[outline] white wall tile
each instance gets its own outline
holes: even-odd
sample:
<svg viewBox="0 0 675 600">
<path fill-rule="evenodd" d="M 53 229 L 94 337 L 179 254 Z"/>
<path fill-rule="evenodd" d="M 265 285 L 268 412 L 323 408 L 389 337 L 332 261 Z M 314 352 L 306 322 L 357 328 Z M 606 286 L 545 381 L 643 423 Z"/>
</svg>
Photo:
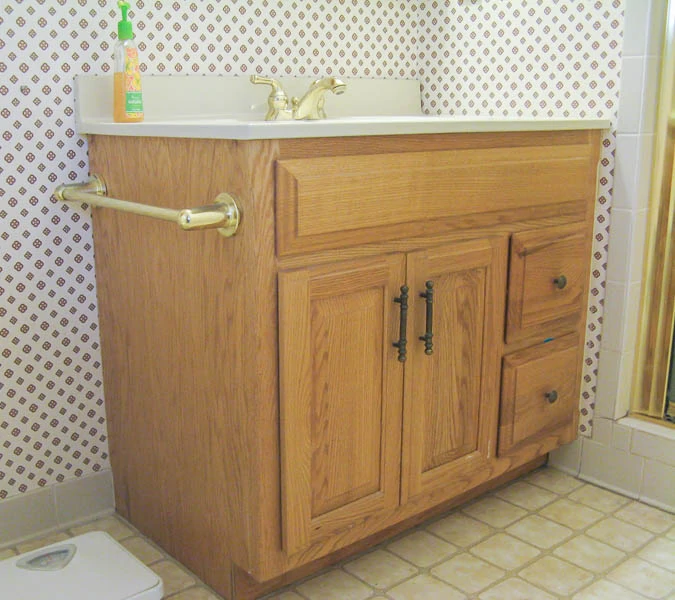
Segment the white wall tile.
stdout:
<svg viewBox="0 0 675 600">
<path fill-rule="evenodd" d="M 650 191 L 652 175 L 653 159 L 653 150 L 655 139 L 654 134 L 645 133 L 639 135 L 636 184 L 636 200 L 633 204 L 633 208 L 638 209 L 644 209 L 648 208 L 650 197 Z"/>
<path fill-rule="evenodd" d="M 611 444 L 613 448 L 626 452 L 630 452 L 630 446 L 632 437 L 633 429 L 615 422 L 614 423 L 612 437 L 612 442 Z"/>
<path fill-rule="evenodd" d="M 627 284 L 614 282 L 609 281 L 606 285 L 605 306 L 605 311 L 603 317 L 603 326 L 601 348 L 604 348 L 620 352 L 624 350 L 623 346 L 624 316 L 626 309 L 626 302 L 628 294 Z"/>
<path fill-rule="evenodd" d="M 617 133 L 639 133 L 642 108 L 642 87 L 644 71 L 644 60 L 642 56 L 637 57 L 626 57 L 622 58 L 620 96 L 618 118 Z"/>
<path fill-rule="evenodd" d="M 604 418 L 613 419 L 615 410 L 621 364 L 621 353 L 616 351 L 601 348 L 598 369 L 598 381 L 596 394 L 594 414 L 595 418 Z"/>
<path fill-rule="evenodd" d="M 631 255 L 631 241 L 633 217 L 631 211 L 623 209 L 613 209 L 611 218 L 607 268 L 607 281 L 620 282 L 628 282 Z"/>
<path fill-rule="evenodd" d="M 640 491 L 640 500 L 645 502 L 670 511 L 675 513 L 675 467 L 666 464 L 658 461 L 647 459 L 644 465 L 644 472 L 641 490 Z"/>
<path fill-rule="evenodd" d="M 657 112 L 660 77 L 660 66 L 661 62 L 660 57 L 645 57 L 644 76 L 644 83 L 640 129 L 640 133 L 654 133 Z"/>
<path fill-rule="evenodd" d="M 580 477 L 593 482 L 601 482 L 608 487 L 626 494 L 632 497 L 638 497 L 642 480 L 643 459 L 625 452 L 598 443 L 585 437 L 583 441 Z"/>
<path fill-rule="evenodd" d="M 636 207 L 637 199 L 637 174 L 639 162 L 640 138 L 639 134 L 618 134 L 616 138 L 615 165 L 612 210 L 621 209 L 632 209 Z"/>
<path fill-rule="evenodd" d="M 596 417 L 593 423 L 593 430 L 592 439 L 599 443 L 607 446 L 611 445 L 613 425 L 613 421 L 611 419 Z"/>
<path fill-rule="evenodd" d="M 661 56 L 663 46 L 665 30 L 665 26 L 667 19 L 667 12 L 668 0 L 651 0 L 651 5 L 649 25 L 647 35 L 648 39 L 647 44 L 647 55 L 654 56 Z"/>
<path fill-rule="evenodd" d="M 649 0 L 624 0 L 624 12 L 625 24 L 624 29 L 623 52 L 623 56 L 641 56 L 645 54 L 647 41 L 647 34 L 650 4 Z"/>
<path fill-rule="evenodd" d="M 675 467 L 675 439 L 668 438 L 643 431 L 636 430 L 633 434 L 631 449 L 632 453 L 643 457 L 659 461 Z"/>
<path fill-rule="evenodd" d="M 632 351 L 636 346 L 638 332 L 639 328 L 642 286 L 640 282 L 629 284 L 624 313 L 623 318 L 623 341 L 622 345 L 624 351 Z"/>
<path fill-rule="evenodd" d="M 633 211 L 631 217 L 632 221 L 631 228 L 630 251 L 629 274 L 629 281 L 633 283 L 640 282 L 643 276 L 643 271 L 644 255 L 647 232 L 648 218 L 648 209 Z"/>
<path fill-rule="evenodd" d="M 578 475 L 580 467 L 582 444 L 581 437 L 570 443 L 560 447 L 549 454 L 549 465 L 553 466 L 565 472 L 574 476 Z M 594 424 L 594 435 L 595 433 L 595 422 Z"/>
</svg>

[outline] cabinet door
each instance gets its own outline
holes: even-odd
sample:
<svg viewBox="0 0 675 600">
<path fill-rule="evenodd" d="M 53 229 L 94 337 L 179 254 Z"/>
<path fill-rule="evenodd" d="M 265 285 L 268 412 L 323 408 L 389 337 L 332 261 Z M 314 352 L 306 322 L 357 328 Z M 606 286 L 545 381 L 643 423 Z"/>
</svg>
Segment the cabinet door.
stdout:
<svg viewBox="0 0 675 600">
<path fill-rule="evenodd" d="M 402 501 L 406 502 L 421 495 L 434 494 L 433 502 L 455 495 L 487 475 L 488 461 L 495 454 L 499 393 L 499 365 L 504 309 L 506 252 L 506 239 L 469 242 L 412 253 L 408 258 L 411 322 L 409 329 L 408 358 L 406 366 L 404 408 Z M 426 300 L 419 296 L 428 281 L 433 282 L 433 353 L 429 354 L 419 337 L 425 333 L 427 320 Z"/>
<path fill-rule="evenodd" d="M 403 364 L 397 360 L 397 350 L 391 345 L 399 336 L 399 305 L 394 302 L 404 281 L 404 256 L 394 255 L 279 273 L 280 412 L 281 424 L 282 532 L 285 552 L 293 554 L 316 542 L 347 530 L 362 520 L 392 511 L 399 503 L 401 410 L 403 383 Z"/>
</svg>

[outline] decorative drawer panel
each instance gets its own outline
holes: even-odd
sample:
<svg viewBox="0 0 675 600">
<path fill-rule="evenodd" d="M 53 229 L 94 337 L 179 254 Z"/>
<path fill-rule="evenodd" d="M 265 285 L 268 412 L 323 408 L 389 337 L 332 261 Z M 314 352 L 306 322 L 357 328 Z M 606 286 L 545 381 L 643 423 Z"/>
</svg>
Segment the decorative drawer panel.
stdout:
<svg viewBox="0 0 675 600">
<path fill-rule="evenodd" d="M 590 253 L 587 227 L 582 223 L 517 233 L 512 236 L 510 266 L 506 340 L 510 342 L 537 334 L 546 337 L 562 327 L 568 331 L 575 329 L 585 304 Z"/>
<path fill-rule="evenodd" d="M 521 444 L 532 442 L 550 445 L 544 452 L 574 439 L 578 409 L 580 356 L 581 351 L 578 334 L 571 334 L 550 342 L 508 355 L 503 359 L 502 388 L 498 453 L 503 454 Z"/>
<path fill-rule="evenodd" d="M 589 166 L 593 147 L 587 144 L 570 144 L 522 147 L 445 150 L 287 159 L 276 162 L 277 251 L 281 255 L 348 246 L 472 227 L 491 226 L 528 218 L 575 214 L 583 218 L 596 170 Z"/>
</svg>

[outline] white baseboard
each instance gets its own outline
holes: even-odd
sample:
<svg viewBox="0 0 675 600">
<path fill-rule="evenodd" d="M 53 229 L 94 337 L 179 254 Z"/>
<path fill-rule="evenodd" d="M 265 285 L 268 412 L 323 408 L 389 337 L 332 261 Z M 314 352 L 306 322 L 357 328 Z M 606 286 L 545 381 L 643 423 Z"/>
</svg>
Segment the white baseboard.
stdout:
<svg viewBox="0 0 675 600">
<path fill-rule="evenodd" d="M 0 549 L 18 544 L 25 540 L 47 534 L 57 530 L 66 528 L 113 513 L 115 509 L 112 473 L 110 469 L 26 493 L 12 496 L 0 502 Z"/>
</svg>

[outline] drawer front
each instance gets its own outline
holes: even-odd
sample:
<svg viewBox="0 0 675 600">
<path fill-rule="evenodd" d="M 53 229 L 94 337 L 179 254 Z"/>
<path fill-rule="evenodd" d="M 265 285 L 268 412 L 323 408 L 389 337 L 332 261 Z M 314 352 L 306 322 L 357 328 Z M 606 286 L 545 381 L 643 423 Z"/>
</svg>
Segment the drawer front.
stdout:
<svg viewBox="0 0 675 600">
<path fill-rule="evenodd" d="M 491 226 L 528 218 L 576 214 L 583 218 L 595 175 L 590 159 L 593 151 L 589 143 L 521 147 L 444 150 L 289 159 L 276 161 L 277 250 L 279 255 L 342 247 L 472 227 Z"/>
<path fill-rule="evenodd" d="M 572 440 L 575 435 L 579 398 L 580 348 L 578 335 L 572 334 L 550 342 L 509 355 L 503 359 L 502 388 L 499 435 L 499 453 L 503 454 L 522 444 L 533 442 L 539 442 L 551 445 L 541 452 L 546 452 L 558 445 Z"/>
<path fill-rule="evenodd" d="M 517 233 L 512 236 L 510 265 L 506 341 L 511 342 L 534 335 L 548 336 L 549 328 L 562 326 L 569 331 L 576 328 L 585 306 L 590 250 L 586 224 L 580 223 Z"/>
</svg>

